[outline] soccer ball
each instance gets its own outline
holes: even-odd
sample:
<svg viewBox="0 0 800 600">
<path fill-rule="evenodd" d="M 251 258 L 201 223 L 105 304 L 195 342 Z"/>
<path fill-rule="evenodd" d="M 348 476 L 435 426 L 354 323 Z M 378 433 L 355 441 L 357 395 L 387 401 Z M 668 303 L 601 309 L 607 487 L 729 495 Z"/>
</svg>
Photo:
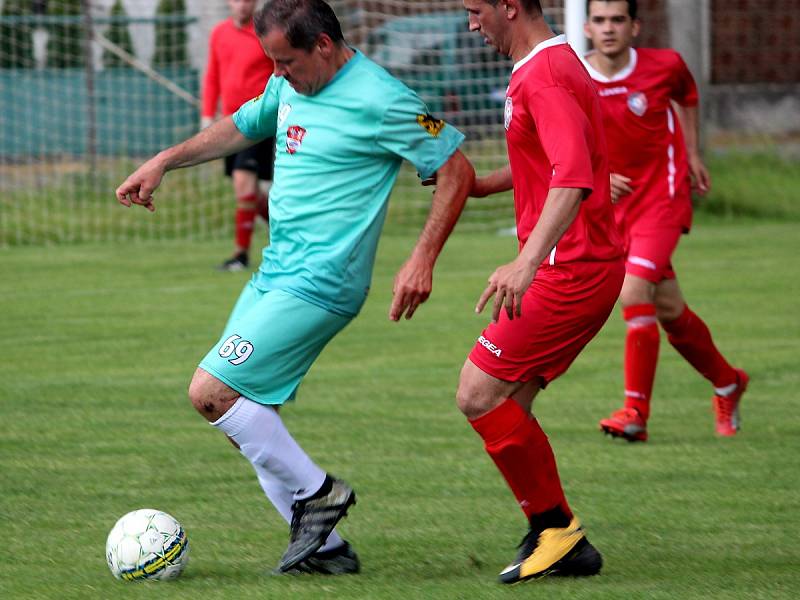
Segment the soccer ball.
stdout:
<svg viewBox="0 0 800 600">
<path fill-rule="evenodd" d="M 118 520 L 108 535 L 106 546 L 106 557 L 109 568 L 115 577 L 127 581 L 156 580 L 176 579 L 182 572 L 188 562 L 189 548 L 187 535 L 179 522 L 167 513 L 152 509 L 140 509 L 128 513 Z"/>
</svg>

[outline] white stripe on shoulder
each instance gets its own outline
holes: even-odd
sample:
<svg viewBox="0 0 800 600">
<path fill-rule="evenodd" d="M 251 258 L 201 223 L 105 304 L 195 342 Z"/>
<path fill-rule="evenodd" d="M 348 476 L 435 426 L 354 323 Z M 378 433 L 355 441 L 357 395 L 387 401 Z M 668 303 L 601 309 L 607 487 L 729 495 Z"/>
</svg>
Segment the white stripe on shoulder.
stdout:
<svg viewBox="0 0 800 600">
<path fill-rule="evenodd" d="M 512 73 L 516 72 L 520 68 L 534 58 L 536 54 L 548 48 L 567 43 L 566 36 L 562 34 L 546 40 L 536 45 L 530 53 L 513 66 Z"/>
</svg>

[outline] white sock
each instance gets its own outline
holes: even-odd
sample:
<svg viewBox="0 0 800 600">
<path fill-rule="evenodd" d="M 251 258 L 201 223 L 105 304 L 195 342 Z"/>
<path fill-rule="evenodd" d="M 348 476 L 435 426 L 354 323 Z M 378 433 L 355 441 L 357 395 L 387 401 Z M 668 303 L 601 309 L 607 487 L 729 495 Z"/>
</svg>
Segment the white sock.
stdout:
<svg viewBox="0 0 800 600">
<path fill-rule="evenodd" d="M 238 444 L 241 452 L 256 468 L 262 468 L 292 493 L 294 499 L 302 499 L 310 496 L 320 489 L 326 478 L 326 472 L 314 463 L 290 435 L 276 411 L 270 407 L 252 401 L 241 396 L 234 405 L 219 419 L 211 424 L 225 433 Z"/>
<path fill-rule="evenodd" d="M 258 465 L 254 465 L 259 483 L 268 498 L 278 511 L 288 523 L 291 523 L 292 513 L 291 507 L 294 500 L 293 495 L 282 483 L 275 478 L 265 469 Z M 317 552 L 322 552 L 343 546 L 344 541 L 335 530 L 330 534 L 325 543 Z"/>
</svg>

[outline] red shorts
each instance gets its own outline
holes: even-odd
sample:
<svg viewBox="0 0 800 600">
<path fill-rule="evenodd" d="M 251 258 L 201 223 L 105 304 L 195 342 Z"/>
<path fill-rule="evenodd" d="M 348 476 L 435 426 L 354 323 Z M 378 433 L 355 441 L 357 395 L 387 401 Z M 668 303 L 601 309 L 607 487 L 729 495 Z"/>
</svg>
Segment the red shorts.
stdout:
<svg viewBox="0 0 800 600">
<path fill-rule="evenodd" d="M 626 257 L 626 273 L 639 277 L 655 284 L 668 279 L 674 279 L 676 276 L 671 263 L 671 257 L 684 230 L 678 226 L 660 226 L 656 224 L 637 224 L 623 232 Z"/>
<path fill-rule="evenodd" d="M 564 373 L 581 351 L 603 326 L 612 310 L 620 292 L 625 273 L 623 261 L 570 263 L 549 267 L 540 267 L 532 284 L 523 297 L 522 316 L 509 320 L 505 310 L 501 311 L 498 322 L 489 324 L 477 341 L 469 356 L 469 360 L 487 374 L 504 381 L 529 381 L 537 377 L 541 378 L 543 386 Z"/>
</svg>

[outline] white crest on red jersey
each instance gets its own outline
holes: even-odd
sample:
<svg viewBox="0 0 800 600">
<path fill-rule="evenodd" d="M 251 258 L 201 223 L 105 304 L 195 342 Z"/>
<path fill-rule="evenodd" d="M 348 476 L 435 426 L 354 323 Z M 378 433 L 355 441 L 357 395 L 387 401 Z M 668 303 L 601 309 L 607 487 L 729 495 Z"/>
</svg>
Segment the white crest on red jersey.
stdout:
<svg viewBox="0 0 800 600">
<path fill-rule="evenodd" d="M 647 112 L 648 104 L 647 96 L 641 92 L 632 92 L 627 99 L 627 105 L 631 112 L 640 117 L 642 117 Z"/>
<path fill-rule="evenodd" d="M 504 126 L 507 131 L 510 126 L 513 116 L 513 102 L 511 97 L 507 97 L 505 102 L 504 117 Z"/>
</svg>

